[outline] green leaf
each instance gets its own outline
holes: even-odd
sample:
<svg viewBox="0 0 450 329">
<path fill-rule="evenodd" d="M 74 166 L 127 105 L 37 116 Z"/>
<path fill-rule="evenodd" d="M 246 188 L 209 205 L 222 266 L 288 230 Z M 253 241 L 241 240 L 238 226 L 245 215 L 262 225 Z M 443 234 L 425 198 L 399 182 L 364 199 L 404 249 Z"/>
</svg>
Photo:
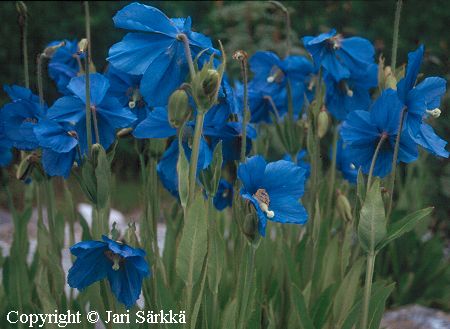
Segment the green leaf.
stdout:
<svg viewBox="0 0 450 329">
<path fill-rule="evenodd" d="M 203 264 L 203 262 L 207 252 L 207 224 L 206 207 L 203 195 L 197 194 L 188 208 L 187 207 L 182 236 L 178 248 L 176 260 L 176 270 L 179 276 L 185 283 L 187 287 L 191 289 L 198 280 L 200 276 Z"/>
<path fill-rule="evenodd" d="M 361 246 L 367 252 L 373 252 L 376 250 L 376 246 L 386 237 L 386 220 L 384 207 L 381 195 L 379 179 L 376 179 L 368 192 L 360 213 L 360 218 L 358 228 L 358 235 Z"/>
<path fill-rule="evenodd" d="M 369 307 L 368 329 L 379 329 L 381 319 L 385 309 L 385 304 L 387 299 L 395 287 L 395 282 L 387 286 L 382 286 L 378 288 L 375 287 L 374 291 L 371 295 Z"/>
<path fill-rule="evenodd" d="M 336 328 L 340 328 L 347 317 L 353 305 L 354 305 L 357 293 L 360 288 L 359 281 L 364 263 L 364 259 L 360 258 L 359 260 L 354 263 L 350 270 L 344 278 L 341 283 L 337 291 L 334 299 L 335 303 L 333 305 L 333 320 L 335 324 Z"/>
<path fill-rule="evenodd" d="M 96 203 L 97 185 L 96 183 L 95 172 L 94 168 L 92 164 L 89 160 L 86 160 L 83 165 L 82 168 L 82 178 L 79 182 L 82 189 L 89 201 L 93 203 Z"/>
<path fill-rule="evenodd" d="M 215 225 L 211 225 L 214 223 L 210 223 L 209 246 L 208 260 L 207 267 L 208 282 L 210 290 L 214 294 L 218 294 L 218 290 L 219 284 L 221 280 L 223 269 L 223 261 L 225 258 L 225 243 L 222 236 L 217 229 Z M 214 206 L 210 205 L 209 207 L 211 208 Z M 209 220 L 213 220 L 210 217 Z M 216 220 L 216 218 L 213 219 Z"/>
<path fill-rule="evenodd" d="M 186 207 L 189 194 L 189 163 L 186 157 L 182 143 L 180 138 L 179 141 L 179 153 L 177 165 L 178 180 L 179 194 L 181 204 L 184 209 Z"/>
<path fill-rule="evenodd" d="M 315 328 L 308 311 L 304 297 L 302 293 L 298 287 L 292 284 L 292 304 L 294 308 L 294 313 L 296 317 L 297 323 L 299 323 L 302 329 L 313 329 Z"/>
<path fill-rule="evenodd" d="M 400 237 L 404 234 L 414 229 L 414 228 L 421 220 L 425 218 L 433 211 L 434 207 L 429 207 L 424 209 L 417 211 L 406 216 L 400 220 L 392 224 L 389 228 L 386 238 L 377 246 L 377 250 L 381 249 L 394 240 Z"/>
<path fill-rule="evenodd" d="M 222 153 L 222 141 L 220 141 L 216 146 L 214 150 L 212 162 L 211 163 L 211 167 L 213 171 L 213 181 L 212 179 L 213 186 L 212 195 L 215 195 L 217 191 L 219 184 L 219 182 L 221 175 L 223 158 Z"/>
<path fill-rule="evenodd" d="M 333 296 L 336 290 L 336 284 L 333 284 L 323 291 L 314 304 L 311 312 L 314 325 L 317 328 L 323 328 L 328 318 L 328 314 L 330 313 L 332 307 L 333 301 Z"/>
<path fill-rule="evenodd" d="M 363 175 L 361 167 L 360 167 L 358 171 L 357 182 L 357 195 L 359 199 L 361 204 L 363 203 L 365 196 L 366 187 L 365 184 L 364 175 Z"/>
<path fill-rule="evenodd" d="M 234 329 L 236 328 L 237 312 L 237 301 L 238 300 L 234 299 L 225 307 L 223 314 L 222 321 L 222 329 Z"/>
</svg>

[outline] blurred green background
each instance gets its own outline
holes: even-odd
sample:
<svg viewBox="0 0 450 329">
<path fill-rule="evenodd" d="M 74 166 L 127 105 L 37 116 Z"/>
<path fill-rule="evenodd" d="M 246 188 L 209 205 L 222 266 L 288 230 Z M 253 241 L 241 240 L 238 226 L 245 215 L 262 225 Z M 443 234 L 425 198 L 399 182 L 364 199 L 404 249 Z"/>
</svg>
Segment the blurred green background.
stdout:
<svg viewBox="0 0 450 329">
<path fill-rule="evenodd" d="M 384 277 L 394 277 L 404 291 L 393 297 L 392 304 L 401 304 L 419 300 L 417 296 L 422 296 L 424 304 L 450 308 L 440 291 L 422 291 L 427 279 L 431 289 L 438 289 L 450 283 L 442 268 L 431 265 L 423 259 L 441 261 L 443 247 L 449 246 L 450 190 L 450 164 L 448 160 L 421 155 L 420 161 L 401 170 L 406 182 L 398 204 L 400 209 L 416 210 L 427 205 L 434 205 L 436 210 L 429 226 L 440 238 L 438 242 L 431 240 L 422 246 L 419 238 L 403 240 L 389 251 L 399 258 L 390 265 L 391 254 L 385 256 L 387 260 L 380 271 Z M 276 52 L 284 50 L 285 30 L 285 16 L 270 2 L 200 1 L 153 1 L 144 3 L 158 7 L 170 17 L 192 17 L 194 29 L 210 36 L 216 45 L 219 38 L 224 44 L 229 60 L 228 70 L 232 79 L 239 78 L 237 64 L 232 62 L 231 55 L 235 50 L 244 49 L 251 55 L 257 50 L 272 50 Z M 334 27 L 346 36 L 357 35 L 367 38 L 374 43 L 378 55 L 383 54 L 386 58 L 386 64 L 390 62 L 395 1 L 288 1 L 282 2 L 291 12 L 293 53 L 305 54 L 299 38 L 306 35 L 315 35 Z M 425 1 L 421 0 L 404 1 L 401 18 L 397 65 L 406 63 L 408 52 L 413 50 L 421 43 L 426 44 L 426 56 L 421 70 L 426 76 L 439 75 L 449 81 L 450 75 L 448 23 L 450 12 L 450 2 L 446 0 Z M 35 91 L 36 57 L 50 41 L 63 39 L 80 39 L 84 37 L 84 15 L 82 2 L 37 2 L 26 2 L 29 13 L 29 51 L 31 86 Z M 2 84 L 23 84 L 23 78 L 19 28 L 17 22 L 18 15 L 13 1 L 0 3 L 0 18 L 2 25 L 0 32 L 0 80 Z M 112 202 L 113 207 L 131 216 L 139 206 L 138 163 L 132 141 L 120 140 L 113 169 L 116 181 Z M 93 58 L 98 71 L 104 71 L 109 47 L 120 40 L 125 35 L 125 31 L 114 28 L 112 18 L 117 11 L 128 3 L 124 1 L 94 2 L 90 3 L 92 24 Z M 441 107 L 442 116 L 432 122 L 438 134 L 446 140 L 450 140 L 449 106 L 449 91 Z M 13 178 L 15 168 L 11 166 L 9 183 L 20 205 L 21 199 L 22 183 Z M 44 87 L 47 103 L 51 105 L 58 95 L 52 82 L 46 77 Z M 0 92 L 0 106 L 8 101 L 6 94 Z M 412 279 L 408 273 L 404 275 L 401 269 L 420 273 Z M 6 208 L 4 196 L 0 194 L 0 208 Z M 441 284 L 434 284 L 438 278 L 445 281 Z M 80 201 L 82 193 L 75 193 Z M 69 186 L 78 186 L 74 180 Z"/>
</svg>

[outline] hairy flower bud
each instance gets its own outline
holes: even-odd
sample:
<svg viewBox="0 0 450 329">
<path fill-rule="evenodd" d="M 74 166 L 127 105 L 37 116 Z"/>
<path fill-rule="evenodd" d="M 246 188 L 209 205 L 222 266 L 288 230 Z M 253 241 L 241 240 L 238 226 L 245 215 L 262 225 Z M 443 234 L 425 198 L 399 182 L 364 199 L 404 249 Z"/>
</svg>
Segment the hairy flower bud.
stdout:
<svg viewBox="0 0 450 329">
<path fill-rule="evenodd" d="M 88 40 L 85 38 L 81 39 L 78 43 L 78 52 L 81 53 L 85 53 L 87 51 L 88 47 Z"/>
<path fill-rule="evenodd" d="M 317 124 L 317 133 L 319 138 L 320 138 L 324 137 L 328 130 L 330 122 L 330 119 L 328 114 L 325 108 L 322 108 L 318 115 Z"/>
<path fill-rule="evenodd" d="M 188 119 L 192 111 L 189 104 L 188 96 L 185 90 L 179 89 L 172 93 L 169 99 L 168 104 L 168 112 L 169 122 L 172 127 L 177 128 L 181 127 L 184 122 Z"/>
<path fill-rule="evenodd" d="M 45 56 L 44 57 L 49 59 L 53 57 L 53 56 L 59 48 L 65 46 L 65 41 L 61 41 L 61 42 L 55 45 L 47 47 L 43 51 L 41 56 Z"/>
<path fill-rule="evenodd" d="M 338 190 L 337 195 L 338 193 L 337 200 L 337 208 L 339 213 L 343 219 L 349 222 L 351 222 L 353 218 L 352 213 L 352 209 L 348 200 L 347 197 Z"/>
</svg>

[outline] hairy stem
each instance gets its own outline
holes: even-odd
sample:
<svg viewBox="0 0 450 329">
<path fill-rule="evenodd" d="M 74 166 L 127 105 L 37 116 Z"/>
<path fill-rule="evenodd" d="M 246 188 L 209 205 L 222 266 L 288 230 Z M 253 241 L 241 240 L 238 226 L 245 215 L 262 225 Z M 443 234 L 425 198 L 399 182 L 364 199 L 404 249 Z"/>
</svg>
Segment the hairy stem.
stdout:
<svg viewBox="0 0 450 329">
<path fill-rule="evenodd" d="M 384 132 L 381 136 L 374 153 L 371 163 L 368 176 L 367 190 L 366 195 L 367 195 L 370 189 L 374 169 L 379 152 L 384 142 L 387 138 L 387 134 L 385 133 Z"/>
<path fill-rule="evenodd" d="M 402 7 L 402 0 L 398 0 L 396 6 L 393 34 L 393 39 L 391 59 L 391 68 L 394 73 L 395 73 L 396 65 L 397 54 L 398 44 L 399 28 L 401 11 Z"/>
<path fill-rule="evenodd" d="M 193 63 L 192 56 L 189 44 L 189 41 L 187 37 L 184 33 L 182 33 L 177 35 L 177 39 L 183 42 L 184 49 L 185 53 L 185 55 L 189 68 L 191 79 L 193 79 L 196 73 L 195 72 L 194 64 Z"/>
<path fill-rule="evenodd" d="M 196 182 L 196 178 L 198 159 L 199 155 L 200 141 L 202 133 L 205 111 L 201 110 L 198 110 L 196 119 L 193 144 L 191 156 L 190 160 L 189 175 L 189 200 L 192 200 L 195 190 Z"/>
<path fill-rule="evenodd" d="M 248 99 L 248 70 L 247 59 L 244 55 L 240 61 L 242 78 L 243 82 L 243 118 L 242 127 L 241 146 L 240 161 L 243 162 L 245 161 L 246 151 L 247 125 L 250 114 L 249 110 Z"/>
<path fill-rule="evenodd" d="M 363 308 L 361 327 L 361 329 L 367 329 L 368 316 L 369 312 L 369 305 L 371 293 L 372 284 L 376 254 L 372 251 L 367 255 L 366 273 L 364 293 Z"/>
<path fill-rule="evenodd" d="M 87 135 L 88 153 L 89 155 L 92 148 L 92 134 L 91 115 L 90 92 L 90 77 L 89 73 L 90 67 L 91 45 L 90 24 L 89 1 L 84 1 L 85 17 L 85 23 L 87 43 L 88 43 L 85 55 L 85 70 L 86 92 L 86 129 Z"/>
</svg>

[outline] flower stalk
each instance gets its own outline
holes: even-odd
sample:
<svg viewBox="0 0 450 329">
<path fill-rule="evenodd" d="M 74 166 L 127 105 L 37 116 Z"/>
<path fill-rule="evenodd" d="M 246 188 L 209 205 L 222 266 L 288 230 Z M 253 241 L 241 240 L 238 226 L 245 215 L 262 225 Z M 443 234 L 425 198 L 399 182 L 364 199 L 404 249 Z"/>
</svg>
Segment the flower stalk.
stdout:
<svg viewBox="0 0 450 329">
<path fill-rule="evenodd" d="M 393 39 L 391 63 L 391 67 L 394 73 L 395 73 L 396 67 L 397 54 L 398 44 L 399 28 L 401 11 L 402 7 L 402 0 L 398 0 L 396 6 L 396 7 L 393 32 Z"/>
<path fill-rule="evenodd" d="M 371 291 L 373 278 L 375 261 L 376 255 L 374 251 L 371 251 L 367 256 L 366 271 L 365 286 L 364 290 L 363 311 L 361 326 L 361 329 L 366 329 L 367 327 L 369 310 Z"/>
<path fill-rule="evenodd" d="M 369 191 L 371 184 L 372 179 L 373 177 L 373 173 L 378 155 L 383 144 L 388 137 L 389 136 L 385 133 L 382 133 L 379 141 L 377 145 L 373 156 L 372 159 L 368 175 L 367 189 L 366 194 L 367 195 Z"/>
<path fill-rule="evenodd" d="M 87 47 L 85 51 L 85 74 L 86 80 L 85 78 L 86 84 L 86 130 L 87 134 L 88 154 L 90 154 L 92 147 L 92 132 L 91 115 L 90 92 L 90 68 L 91 46 L 90 19 L 89 4 L 90 2 L 86 1 L 84 2 L 85 18 L 85 24 L 87 43 Z M 96 141 L 99 143 L 99 140 Z"/>
<path fill-rule="evenodd" d="M 19 24 L 21 35 L 22 54 L 23 60 L 24 80 L 26 88 L 30 88 L 29 68 L 28 57 L 28 46 L 27 42 L 28 36 L 28 24 L 27 20 L 28 18 L 27 7 L 23 1 L 19 1 L 16 3 L 16 7 L 19 13 Z"/>
</svg>

